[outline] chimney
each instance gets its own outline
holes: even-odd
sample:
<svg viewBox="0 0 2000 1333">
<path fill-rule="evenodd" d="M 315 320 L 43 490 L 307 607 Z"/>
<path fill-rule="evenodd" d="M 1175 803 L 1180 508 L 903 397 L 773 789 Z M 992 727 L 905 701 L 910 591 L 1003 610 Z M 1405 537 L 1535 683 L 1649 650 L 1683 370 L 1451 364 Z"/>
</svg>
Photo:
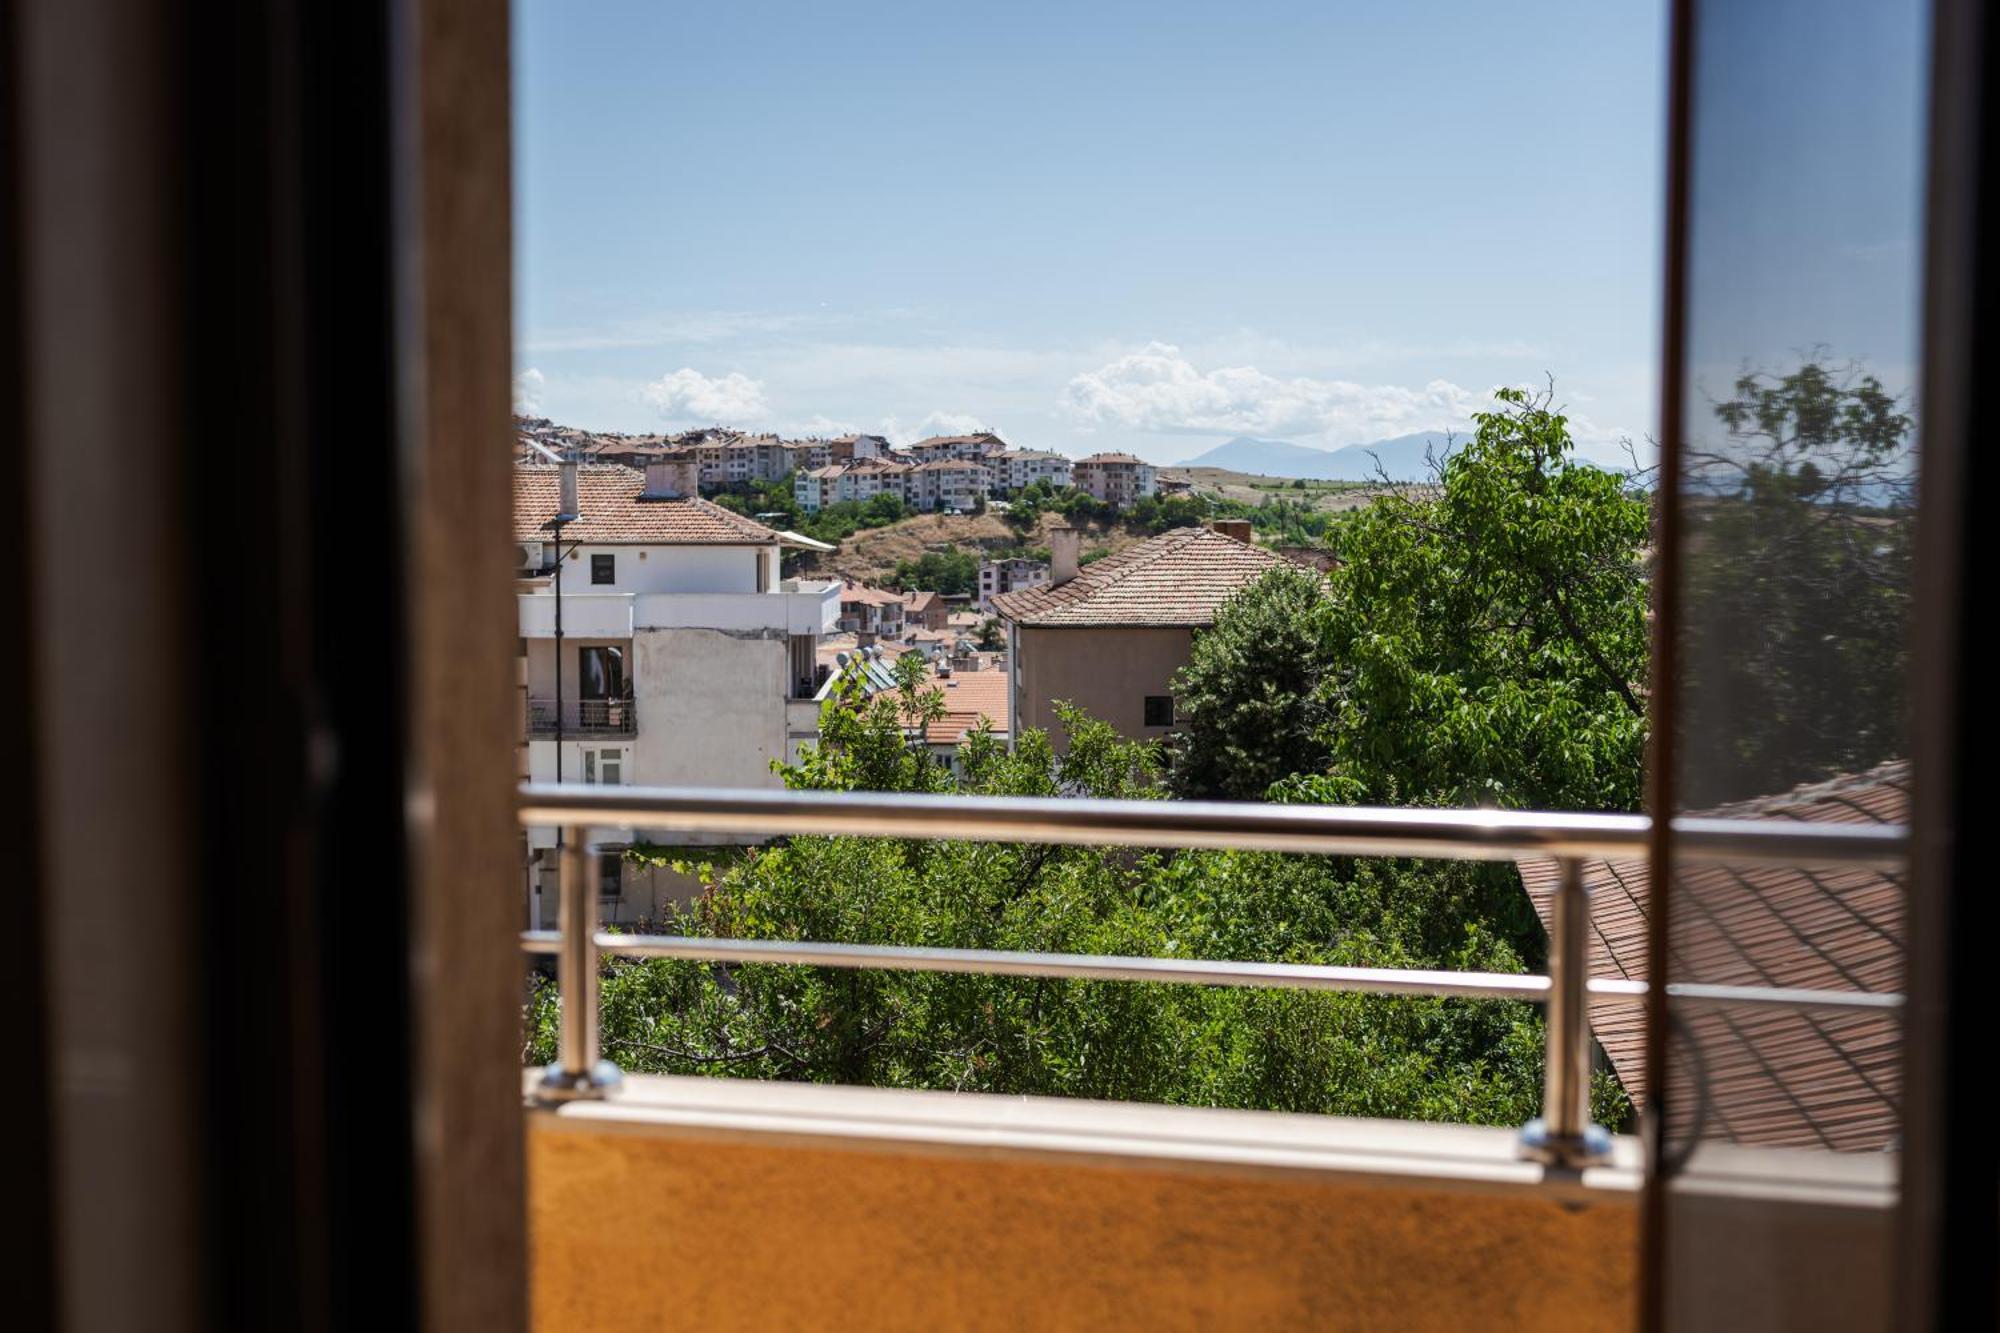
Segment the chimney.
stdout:
<svg viewBox="0 0 2000 1333">
<path fill-rule="evenodd" d="M 556 519 L 565 523 L 575 521 L 579 515 L 578 488 L 578 465 L 573 457 L 565 459 L 559 469 L 559 511 Z"/>
<path fill-rule="evenodd" d="M 681 498 L 696 489 L 689 483 L 694 479 L 689 475 L 699 467 L 678 459 L 656 459 L 647 462 L 645 468 L 645 483 L 641 499 Z"/>
<path fill-rule="evenodd" d="M 1049 533 L 1051 556 L 1051 584 L 1062 584 L 1076 577 L 1079 569 L 1080 533 L 1073 527 L 1063 524 L 1052 527 Z"/>
<path fill-rule="evenodd" d="M 1246 545 L 1252 544 L 1252 523 L 1247 519 L 1212 519 L 1208 525 L 1215 532 Z"/>
</svg>

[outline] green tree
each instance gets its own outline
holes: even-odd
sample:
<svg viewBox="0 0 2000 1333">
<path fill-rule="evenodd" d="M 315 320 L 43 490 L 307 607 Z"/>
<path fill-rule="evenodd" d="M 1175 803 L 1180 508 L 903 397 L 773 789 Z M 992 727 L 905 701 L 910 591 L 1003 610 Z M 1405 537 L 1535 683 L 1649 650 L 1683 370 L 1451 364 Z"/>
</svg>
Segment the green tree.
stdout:
<svg viewBox="0 0 2000 1333">
<path fill-rule="evenodd" d="M 1197 635 L 1189 660 L 1174 679 L 1175 712 L 1184 730 L 1176 739 L 1170 782 L 1175 795 L 1198 798 L 1260 799 L 1275 782 L 1295 774 L 1319 772 L 1327 762 L 1327 701 L 1322 685 L 1333 664 L 1334 603 L 1325 578 L 1315 571 L 1289 566 L 1272 570 L 1225 603 L 1212 626 Z"/>
<path fill-rule="evenodd" d="M 1244 591 L 1201 636 L 1177 690 L 1191 714 L 1180 747 L 1189 771 L 1175 779 L 1187 794 L 1252 795 L 1280 769 L 1286 799 L 1586 809 L 1635 809 L 1640 795 L 1645 718 L 1648 504 L 1636 481 L 1575 460 L 1566 421 L 1544 394 L 1499 390 L 1496 410 L 1475 416 L 1475 438 L 1441 462 L 1434 487 L 1393 490 L 1330 531 L 1339 562 L 1320 589 L 1307 578 L 1267 581 Z M 1283 759 L 1261 763 L 1262 737 L 1242 730 L 1261 718 Z M 1256 634 L 1273 635 L 1274 653 L 1256 652 Z"/>
<path fill-rule="evenodd" d="M 607 1052 L 631 1070 L 1511 1123 L 1532 1116 L 1540 1098 L 1541 1018 L 1532 1005 L 1142 984 L 618 960 L 606 964 L 601 1015 Z M 1483 920 L 1487 868 L 1216 852 L 1165 853 L 1074 847 L 802 836 L 701 866 L 709 887 L 670 927 L 694 935 L 1153 956 L 1209 957 L 1521 971 L 1526 957 Z M 973 732 L 959 752 L 959 779 L 909 741 L 938 693 L 916 662 L 903 666 L 895 700 L 846 693 L 827 703 L 823 741 L 782 772 L 794 787 L 964 792 L 993 795 L 1157 797 L 1157 751 L 1067 708 L 1060 715 L 1069 746 L 1057 757 L 1046 733 L 1028 728 L 1010 751 L 987 731 Z M 530 1060 L 550 1058 L 556 1029 L 557 999 L 543 987 L 530 1003 Z M 1598 1115 L 1617 1125 L 1627 1113 L 1615 1084 L 1599 1080 Z M 647 848 L 642 859 L 687 854 Z"/>
<path fill-rule="evenodd" d="M 1874 376 L 1815 356 L 1785 375 L 1746 370 L 1733 384 L 1733 396 L 1713 407 L 1720 437 L 1701 432 L 1684 446 L 1684 549 L 1681 798 L 1695 807 L 1772 793 L 1907 753 L 1904 720 L 1915 516 L 1913 422 L 1901 401 Z"/>
</svg>

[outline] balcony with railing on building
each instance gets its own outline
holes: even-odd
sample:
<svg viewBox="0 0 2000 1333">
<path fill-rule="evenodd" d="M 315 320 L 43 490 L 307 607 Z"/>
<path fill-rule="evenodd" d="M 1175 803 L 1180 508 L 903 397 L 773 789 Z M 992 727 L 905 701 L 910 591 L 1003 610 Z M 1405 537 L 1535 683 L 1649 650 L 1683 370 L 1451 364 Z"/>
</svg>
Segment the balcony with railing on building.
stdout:
<svg viewBox="0 0 2000 1333">
<path fill-rule="evenodd" d="M 637 713 L 633 696 L 629 692 L 615 697 L 565 699 L 559 707 L 553 698 L 529 696 L 527 707 L 527 729 L 531 740 L 553 740 L 559 735 L 575 738 L 604 737 L 632 737 L 637 735 Z"/>
</svg>

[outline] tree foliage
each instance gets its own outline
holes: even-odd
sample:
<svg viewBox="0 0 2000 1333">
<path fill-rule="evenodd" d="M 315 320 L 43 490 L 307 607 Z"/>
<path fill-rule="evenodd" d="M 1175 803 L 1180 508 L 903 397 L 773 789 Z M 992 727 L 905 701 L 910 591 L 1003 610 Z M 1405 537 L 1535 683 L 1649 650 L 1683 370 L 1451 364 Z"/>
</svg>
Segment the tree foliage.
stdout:
<svg viewBox="0 0 2000 1333">
<path fill-rule="evenodd" d="M 1513 1124 L 1538 1106 L 1542 1042 L 1539 1012 L 1524 1004 L 793 967 L 606 962 L 601 1015 L 608 1054 L 630 1070 L 1103 1098 Z M 1492 883 L 1486 867 L 1240 854 L 801 836 L 701 867 L 707 888 L 668 928 L 695 935 L 1109 954 L 1519 970 L 1531 959 L 1485 920 Z M 1108 726 L 1064 709 L 1067 749 L 1059 756 L 1044 732 L 1028 729 L 1010 752 L 988 732 L 974 732 L 960 749 L 960 778 L 906 739 L 936 704 L 913 658 L 894 701 L 846 695 L 828 704 L 823 741 L 782 773 L 797 788 L 1157 798 L 1157 747 L 1123 740 Z M 558 1000 L 543 988 L 531 1004 L 530 1059 L 552 1054 Z M 1627 1114 L 1615 1083 L 1599 1079 L 1599 1113 L 1617 1123 Z"/>
<path fill-rule="evenodd" d="M 1188 716 L 1174 779 L 1182 795 L 1261 796 L 1277 768 L 1301 775 L 1284 790 L 1288 797 L 1387 804 L 1490 805 L 1568 809 L 1631 809 L 1639 801 L 1645 736 L 1647 503 L 1630 479 L 1575 460 L 1566 420 L 1544 394 L 1502 389 L 1495 410 L 1475 416 L 1475 437 L 1440 462 L 1434 487 L 1389 491 L 1333 531 L 1338 564 L 1315 591 L 1309 573 L 1266 579 L 1240 594 L 1198 640 L 1175 691 Z M 1261 760 L 1266 737 L 1285 757 L 1276 765 Z M 1257 651 L 1261 634 L 1277 651 Z"/>
<path fill-rule="evenodd" d="M 1745 370 L 1713 411 L 1722 434 L 1692 439 L 1684 449 L 1685 570 L 1682 623 L 1682 800 L 1696 806 L 1773 793 L 1905 753 L 1904 713 L 1915 512 L 1912 420 L 1899 399 L 1871 375 L 1814 357 L 1785 375 Z"/>
</svg>

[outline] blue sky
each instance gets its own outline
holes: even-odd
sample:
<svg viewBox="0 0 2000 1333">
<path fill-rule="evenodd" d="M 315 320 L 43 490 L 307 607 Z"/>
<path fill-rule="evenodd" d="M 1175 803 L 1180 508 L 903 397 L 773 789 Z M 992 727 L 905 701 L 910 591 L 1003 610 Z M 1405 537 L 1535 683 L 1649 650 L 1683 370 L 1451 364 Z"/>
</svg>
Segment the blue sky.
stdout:
<svg viewBox="0 0 2000 1333">
<path fill-rule="evenodd" d="M 1494 385 L 1554 378 L 1584 440 L 1601 445 L 1653 429 L 1664 61 L 1661 2 L 1212 4 L 587 4 L 515 0 L 516 397 L 557 421 L 598 429 L 655 430 L 718 422 L 798 433 L 861 429 L 902 437 L 977 426 L 1072 455 L 1118 447 L 1167 463 L 1242 433 L 1329 447 L 1462 423 Z"/>
</svg>

